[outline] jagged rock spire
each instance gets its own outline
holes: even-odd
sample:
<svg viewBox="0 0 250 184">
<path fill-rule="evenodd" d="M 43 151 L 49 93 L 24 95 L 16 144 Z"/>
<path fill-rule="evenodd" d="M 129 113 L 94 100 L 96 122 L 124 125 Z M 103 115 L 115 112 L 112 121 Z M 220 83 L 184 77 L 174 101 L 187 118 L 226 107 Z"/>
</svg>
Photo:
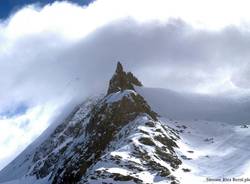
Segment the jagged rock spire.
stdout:
<svg viewBox="0 0 250 184">
<path fill-rule="evenodd" d="M 116 73 L 122 73 L 123 72 L 123 68 L 122 64 L 118 61 L 116 71 Z"/>
<path fill-rule="evenodd" d="M 130 89 L 134 90 L 134 86 L 142 86 L 142 83 L 130 72 L 126 73 L 123 69 L 123 67 L 121 63 L 119 62 L 118 61 L 115 73 L 111 79 L 109 83 L 108 94 L 119 91 L 124 91 L 122 90 Z"/>
</svg>

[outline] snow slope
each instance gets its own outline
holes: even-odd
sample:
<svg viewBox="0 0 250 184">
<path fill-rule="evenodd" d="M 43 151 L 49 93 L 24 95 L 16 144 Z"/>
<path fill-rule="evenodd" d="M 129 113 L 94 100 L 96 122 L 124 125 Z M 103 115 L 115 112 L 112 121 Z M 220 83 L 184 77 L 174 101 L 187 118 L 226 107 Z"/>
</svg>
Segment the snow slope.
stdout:
<svg viewBox="0 0 250 184">
<path fill-rule="evenodd" d="M 179 135 L 181 139 L 177 141 L 177 143 L 181 149 L 179 150 L 178 154 L 182 157 L 183 165 L 191 170 L 190 172 L 176 174 L 181 177 L 180 181 L 185 184 L 192 183 L 196 184 L 207 183 L 207 178 L 214 179 L 221 179 L 226 178 L 230 179 L 237 178 L 241 178 L 245 179 L 250 178 L 250 126 L 246 125 L 233 125 L 221 122 L 201 121 L 185 121 L 167 120 L 163 118 L 163 122 L 167 122 L 167 125 L 176 129 L 181 133 Z M 222 182 L 208 182 L 211 183 L 226 183 L 221 181 Z M 243 183 L 241 181 L 233 183 Z"/>
</svg>

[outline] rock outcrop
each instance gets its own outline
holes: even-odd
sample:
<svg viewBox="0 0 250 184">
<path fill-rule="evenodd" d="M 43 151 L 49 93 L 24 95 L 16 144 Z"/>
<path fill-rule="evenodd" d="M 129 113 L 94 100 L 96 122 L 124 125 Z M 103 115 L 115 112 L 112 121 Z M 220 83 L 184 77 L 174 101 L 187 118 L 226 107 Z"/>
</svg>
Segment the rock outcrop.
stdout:
<svg viewBox="0 0 250 184">
<path fill-rule="evenodd" d="M 117 66 L 115 73 L 111 79 L 109 84 L 108 93 L 106 94 L 110 94 L 115 92 L 122 91 L 126 89 L 129 89 L 134 90 L 134 86 L 142 86 L 142 83 L 130 72 L 126 73 L 123 69 L 123 67 L 121 63 L 119 62 L 118 61 Z"/>
</svg>

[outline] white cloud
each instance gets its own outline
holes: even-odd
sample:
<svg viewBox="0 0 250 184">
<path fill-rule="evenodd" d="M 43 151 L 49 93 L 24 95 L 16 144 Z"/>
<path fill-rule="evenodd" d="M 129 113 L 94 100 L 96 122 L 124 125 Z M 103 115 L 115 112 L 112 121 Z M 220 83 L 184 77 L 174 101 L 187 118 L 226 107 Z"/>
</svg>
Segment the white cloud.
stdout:
<svg viewBox="0 0 250 184">
<path fill-rule="evenodd" d="M 11 160 L 18 153 L 23 150 L 24 147 L 28 146 L 31 142 L 35 138 L 44 130 L 48 127 L 49 123 L 58 115 L 56 112 L 61 109 L 58 108 L 58 104 L 54 102 L 54 103 L 39 105 L 41 106 L 36 106 L 30 109 L 24 114 L 16 116 L 8 117 L 3 115 L 0 119 L 0 128 L 1 132 L 0 137 L 0 153 L 1 151 L 0 160 L 0 169 Z"/>
<path fill-rule="evenodd" d="M 250 33 L 246 30 L 249 26 L 250 14 L 248 9 L 250 2 L 243 0 L 239 1 L 191 0 L 187 1 L 175 0 L 98 0 L 86 7 L 82 7 L 65 2 L 57 2 L 40 8 L 34 5 L 25 7 L 12 15 L 9 19 L 0 23 L 0 70 L 1 74 L 0 83 L 0 113 L 12 108 L 23 102 L 30 108 L 25 114 L 8 118 L 0 117 L 0 168 L 19 152 L 48 126 L 56 114 L 60 114 L 65 104 L 80 102 L 85 96 L 105 88 L 117 60 L 121 60 L 127 68 L 133 70 L 146 85 L 169 88 L 174 90 L 214 94 L 223 93 L 232 93 L 236 94 L 249 93 L 248 79 L 249 71 L 240 72 L 249 64 L 250 55 L 248 49 L 250 45 Z M 21 125 L 29 122 L 26 127 Z"/>
</svg>

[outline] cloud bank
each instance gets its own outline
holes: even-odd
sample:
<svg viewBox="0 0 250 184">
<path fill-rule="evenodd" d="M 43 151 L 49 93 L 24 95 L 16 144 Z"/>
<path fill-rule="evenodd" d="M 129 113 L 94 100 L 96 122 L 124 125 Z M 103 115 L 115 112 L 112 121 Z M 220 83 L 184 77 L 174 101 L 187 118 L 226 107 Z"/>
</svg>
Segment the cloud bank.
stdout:
<svg viewBox="0 0 250 184">
<path fill-rule="evenodd" d="M 200 93 L 215 96 L 222 96 L 237 98 L 248 97 L 250 85 L 250 51 L 250 34 L 248 30 L 250 18 L 249 12 L 246 8 L 249 3 L 244 1 L 237 5 L 238 1 L 207 1 L 203 2 L 194 0 L 184 2 L 161 0 L 157 1 L 127 0 L 98 0 L 87 6 L 82 7 L 66 2 L 57 2 L 40 8 L 34 5 L 27 6 L 0 23 L 0 71 L 2 75 L 0 79 L 0 128 L 1 132 L 0 143 L 0 169 L 27 145 L 61 114 L 65 112 L 64 108 L 82 101 L 86 96 L 101 91 L 105 91 L 117 61 L 121 61 L 127 68 L 135 73 L 145 86 L 167 88 L 180 93 Z M 14 113 L 9 117 L 7 112 L 14 111 L 24 103 L 25 110 L 18 114 Z M 237 11 L 234 15 L 230 14 L 232 10 Z"/>
</svg>

